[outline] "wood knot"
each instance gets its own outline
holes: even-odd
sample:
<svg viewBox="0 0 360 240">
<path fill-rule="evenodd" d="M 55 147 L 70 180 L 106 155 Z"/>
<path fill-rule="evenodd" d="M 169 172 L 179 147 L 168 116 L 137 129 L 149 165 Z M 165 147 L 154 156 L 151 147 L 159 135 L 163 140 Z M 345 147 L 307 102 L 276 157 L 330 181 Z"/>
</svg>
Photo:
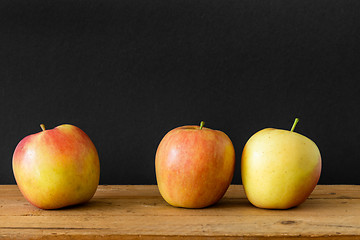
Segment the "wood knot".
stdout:
<svg viewBox="0 0 360 240">
<path fill-rule="evenodd" d="M 281 224 L 288 225 L 294 224 L 297 222 L 295 221 L 290 220 L 288 221 L 282 221 Z"/>
</svg>

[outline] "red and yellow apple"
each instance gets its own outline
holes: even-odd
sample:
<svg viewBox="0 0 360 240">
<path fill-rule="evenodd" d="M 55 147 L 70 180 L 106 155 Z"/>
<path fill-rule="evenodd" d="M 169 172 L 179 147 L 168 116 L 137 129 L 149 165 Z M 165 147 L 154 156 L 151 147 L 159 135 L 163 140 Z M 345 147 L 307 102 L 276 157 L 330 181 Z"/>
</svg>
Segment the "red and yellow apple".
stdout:
<svg viewBox="0 0 360 240">
<path fill-rule="evenodd" d="M 176 207 L 193 208 L 203 208 L 214 204 L 220 200 L 227 190 L 233 178 L 235 163 L 235 153 L 233 145 L 229 137 L 221 131 L 211 129 L 203 127 L 203 121 L 200 126 L 184 126 L 176 128 L 167 133 L 161 141 L 156 152 L 155 165 L 157 182 L 159 190 L 163 198 L 171 205 Z"/>
<path fill-rule="evenodd" d="M 291 131 L 271 128 L 264 129 L 254 134 L 247 142 L 243 150 L 241 162 L 241 169 L 242 181 L 247 198 L 254 205 L 260 208 L 275 209 L 286 209 L 297 206 L 304 202 L 308 197 L 316 186 L 321 174 L 321 157 L 320 152 L 317 146 L 313 141 L 306 137 L 293 131 L 299 119 L 296 119 Z"/>
<path fill-rule="evenodd" d="M 45 130 L 43 123 L 41 126 L 43 131 L 27 136 L 20 141 L 15 150 L 13 156 L 13 171 L 18 186 L 23 195 L 30 203 L 39 208 L 46 209 L 55 209 L 83 203 L 89 201 L 93 196 L 99 183 L 100 169 L 98 154 L 94 145 L 90 139 L 80 128 L 67 124 L 62 125 L 50 130 Z"/>
</svg>

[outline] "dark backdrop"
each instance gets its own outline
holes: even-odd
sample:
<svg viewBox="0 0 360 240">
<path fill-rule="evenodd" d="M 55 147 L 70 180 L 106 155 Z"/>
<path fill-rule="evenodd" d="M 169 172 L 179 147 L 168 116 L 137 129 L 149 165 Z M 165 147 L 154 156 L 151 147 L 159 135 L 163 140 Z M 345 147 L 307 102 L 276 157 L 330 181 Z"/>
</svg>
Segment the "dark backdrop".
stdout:
<svg viewBox="0 0 360 240">
<path fill-rule="evenodd" d="M 166 132 L 180 125 L 197 124 L 203 119 L 208 127 L 221 130 L 228 134 L 235 146 L 237 165 L 233 183 L 240 183 L 240 158 L 243 146 L 252 134 L 266 127 L 290 129 L 295 117 L 301 118 L 296 130 L 312 139 L 319 147 L 324 161 L 320 184 L 359 184 L 360 140 L 359 114 L 360 92 L 360 2 L 356 0 L 289 0 L 118 0 L 53 0 L 2 0 L 0 4 L 0 131 L 1 135 L 0 154 L 0 184 L 15 184 L 11 166 L 12 154 L 18 142 L 27 135 L 40 131 L 40 122 L 51 128 L 63 123 L 71 123 L 83 129 L 92 139 L 98 150 L 101 163 L 101 184 L 155 184 L 154 159 L 157 146 Z"/>
</svg>

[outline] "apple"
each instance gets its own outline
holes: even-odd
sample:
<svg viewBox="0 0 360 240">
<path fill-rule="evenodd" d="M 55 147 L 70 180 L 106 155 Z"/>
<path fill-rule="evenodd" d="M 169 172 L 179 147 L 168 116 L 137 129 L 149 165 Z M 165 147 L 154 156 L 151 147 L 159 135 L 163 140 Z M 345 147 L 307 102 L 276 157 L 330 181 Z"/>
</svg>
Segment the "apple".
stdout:
<svg viewBox="0 0 360 240">
<path fill-rule="evenodd" d="M 267 128 L 255 133 L 247 142 L 243 150 L 241 161 L 241 169 L 242 181 L 245 192 L 248 199 L 253 205 L 260 208 L 275 209 L 288 209 L 299 205 L 305 201 L 311 193 L 317 184 L 321 173 L 321 157 L 320 152 L 316 144 L 308 138 L 293 131 L 299 119 L 295 119 L 292 129 L 290 131 L 286 130 Z"/>
<path fill-rule="evenodd" d="M 235 153 L 233 145 L 229 137 L 221 131 L 209 129 L 204 127 L 204 122 L 201 122 L 200 126 L 184 126 L 176 128 L 167 133 L 161 141 L 156 152 L 155 163 L 156 177 L 159 190 L 166 202 L 175 207 L 192 208 L 203 208 L 217 203 L 223 196 L 227 190 L 233 178 L 235 163 Z"/>
<path fill-rule="evenodd" d="M 93 197 L 99 183 L 100 169 L 99 159 L 97 151 L 94 145 L 90 139 L 80 128 L 67 124 L 62 125 L 50 130 L 45 130 L 44 124 L 41 124 L 42 131 L 38 133 L 30 135 L 22 139 L 18 144 L 14 152 L 12 161 L 13 167 L 13 172 L 18 186 L 23 195 L 30 203 L 39 208 L 44 209 L 55 209 L 87 202 Z"/>
</svg>

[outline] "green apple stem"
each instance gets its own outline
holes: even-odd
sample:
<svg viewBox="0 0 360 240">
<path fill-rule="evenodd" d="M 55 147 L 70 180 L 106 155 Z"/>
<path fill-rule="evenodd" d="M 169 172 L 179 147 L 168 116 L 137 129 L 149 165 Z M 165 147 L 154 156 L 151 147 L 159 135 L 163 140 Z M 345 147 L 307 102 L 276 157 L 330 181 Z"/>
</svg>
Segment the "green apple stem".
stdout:
<svg viewBox="0 0 360 240">
<path fill-rule="evenodd" d="M 43 132 L 44 131 L 47 129 L 45 129 L 45 125 L 44 124 L 40 124 L 40 126 Z"/>
<path fill-rule="evenodd" d="M 204 121 L 201 121 L 200 126 L 200 131 L 202 129 L 205 123 Z"/>
<path fill-rule="evenodd" d="M 293 132 L 298 122 L 299 122 L 299 118 L 295 118 L 295 120 L 290 131 Z"/>
</svg>

